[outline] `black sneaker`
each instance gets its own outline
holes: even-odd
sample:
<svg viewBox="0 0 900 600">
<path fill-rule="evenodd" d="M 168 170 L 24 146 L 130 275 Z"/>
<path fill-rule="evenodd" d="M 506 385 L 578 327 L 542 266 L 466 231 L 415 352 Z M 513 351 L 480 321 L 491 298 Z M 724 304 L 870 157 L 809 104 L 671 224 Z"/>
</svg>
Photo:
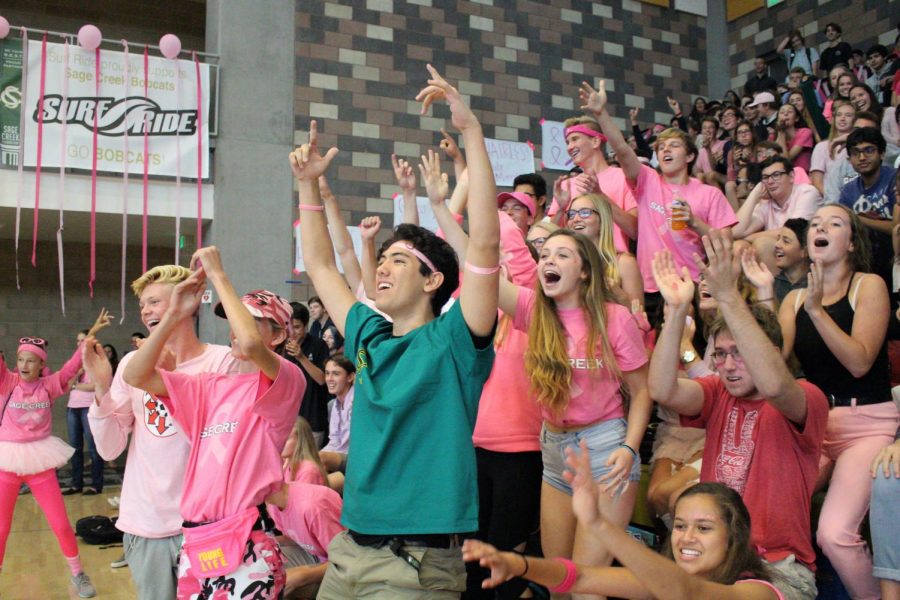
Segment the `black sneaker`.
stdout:
<svg viewBox="0 0 900 600">
<path fill-rule="evenodd" d="M 82 492 L 83 496 L 90 496 L 97 495 L 100 493 L 97 489 L 93 488 L 87 488 Z"/>
<path fill-rule="evenodd" d="M 66 488 L 65 488 L 61 491 L 62 495 L 66 496 L 71 495 L 82 493 L 82 489 L 80 488 L 68 487 Z"/>
</svg>

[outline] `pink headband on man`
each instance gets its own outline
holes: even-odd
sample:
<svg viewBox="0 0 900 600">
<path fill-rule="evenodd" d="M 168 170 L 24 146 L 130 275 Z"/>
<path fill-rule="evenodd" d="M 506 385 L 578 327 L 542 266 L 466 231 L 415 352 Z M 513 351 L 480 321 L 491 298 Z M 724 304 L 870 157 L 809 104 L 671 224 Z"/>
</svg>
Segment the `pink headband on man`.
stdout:
<svg viewBox="0 0 900 600">
<path fill-rule="evenodd" d="M 433 272 L 438 272 L 438 271 L 432 261 L 420 251 L 415 248 L 413 244 L 407 241 L 400 240 L 391 245 L 384 254 L 389 252 L 396 247 L 399 249 L 406 251 L 412 254 L 424 264 Z"/>
<path fill-rule="evenodd" d="M 33 344 L 27 343 L 23 343 L 18 347 L 17 352 L 18 353 L 25 351 L 33 353 L 46 363 L 47 360 L 47 354 L 45 350 Z"/>
<path fill-rule="evenodd" d="M 565 133 L 564 137 L 568 137 L 572 133 L 580 133 L 589 137 L 594 137 L 598 138 L 603 142 L 607 142 L 607 137 L 601 133 L 583 124 L 578 124 L 565 129 Z"/>
</svg>

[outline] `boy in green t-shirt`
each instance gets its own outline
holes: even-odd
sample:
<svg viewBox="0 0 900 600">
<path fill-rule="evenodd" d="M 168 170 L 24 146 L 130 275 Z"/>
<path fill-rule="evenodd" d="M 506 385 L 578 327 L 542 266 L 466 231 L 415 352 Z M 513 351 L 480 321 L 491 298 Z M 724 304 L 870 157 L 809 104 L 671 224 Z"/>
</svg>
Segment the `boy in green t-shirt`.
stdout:
<svg viewBox="0 0 900 600">
<path fill-rule="evenodd" d="M 446 99 L 452 114 L 451 122 L 462 134 L 468 154 L 469 195 L 468 212 L 470 227 L 464 279 L 458 301 L 444 315 L 439 313 L 459 283 L 459 267 L 455 253 L 445 242 L 427 230 L 413 225 L 401 225 L 382 247 L 376 274 L 375 304 L 391 321 L 357 302 L 336 267 L 317 183 L 338 151 L 333 147 L 323 157 L 318 151 L 316 122 L 311 121 L 309 142 L 291 154 L 290 163 L 299 187 L 302 250 L 309 276 L 340 333 L 346 337 L 346 354 L 357 363 L 357 377 L 342 521 L 349 529 L 329 546 L 329 567 L 317 597 L 331 599 L 378 597 L 415 598 L 438 591 L 452 597 L 465 590 L 465 571 L 459 547 L 463 535 L 478 529 L 478 507 L 474 450 L 471 440 L 481 389 L 493 362 L 492 337 L 497 318 L 499 234 L 495 184 L 480 124 L 457 91 L 429 65 L 431 79 L 418 96 L 425 112 L 433 100 Z"/>
</svg>

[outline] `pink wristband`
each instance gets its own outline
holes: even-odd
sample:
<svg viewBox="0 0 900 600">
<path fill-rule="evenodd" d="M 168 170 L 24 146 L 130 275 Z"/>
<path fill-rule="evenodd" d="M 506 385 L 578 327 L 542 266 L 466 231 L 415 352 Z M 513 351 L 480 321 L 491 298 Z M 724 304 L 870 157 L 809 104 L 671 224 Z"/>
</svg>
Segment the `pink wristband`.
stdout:
<svg viewBox="0 0 900 600">
<path fill-rule="evenodd" d="M 551 593 L 560 594 L 569 592 L 573 587 L 577 577 L 577 571 L 575 563 L 568 559 L 562 558 L 554 558 L 555 561 L 563 564 L 566 568 L 566 576 L 562 582 L 557 586 L 548 588 Z"/>
<path fill-rule="evenodd" d="M 500 265 L 493 267 L 480 267 L 472 264 L 467 261 L 465 263 L 465 269 L 470 271 L 474 274 L 485 275 L 491 275 L 497 273 L 500 269 Z"/>
<path fill-rule="evenodd" d="M 307 211 L 324 212 L 324 205 L 317 205 L 299 204 L 299 210 L 303 211 Z"/>
</svg>

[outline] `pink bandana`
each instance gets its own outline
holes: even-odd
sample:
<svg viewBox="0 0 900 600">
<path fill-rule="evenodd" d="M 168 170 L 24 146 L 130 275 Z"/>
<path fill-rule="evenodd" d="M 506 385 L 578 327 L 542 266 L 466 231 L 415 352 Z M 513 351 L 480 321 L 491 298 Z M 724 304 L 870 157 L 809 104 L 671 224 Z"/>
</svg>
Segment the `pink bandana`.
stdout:
<svg viewBox="0 0 900 600">
<path fill-rule="evenodd" d="M 45 362 L 47 361 L 47 354 L 45 350 L 33 344 L 21 344 L 17 350 L 17 354 L 24 351 L 30 352 L 34 354 L 40 358 Z"/>
<path fill-rule="evenodd" d="M 583 124 L 578 124 L 565 129 L 565 135 L 566 139 L 571 133 L 580 133 L 589 137 L 594 137 L 598 138 L 603 142 L 607 142 L 607 137 L 601 133 Z"/>
<path fill-rule="evenodd" d="M 386 253 L 395 248 L 411 253 L 430 269 L 433 272 L 438 272 L 431 260 L 420 251 L 415 248 L 413 244 L 407 241 L 397 241 L 389 247 Z"/>
</svg>

